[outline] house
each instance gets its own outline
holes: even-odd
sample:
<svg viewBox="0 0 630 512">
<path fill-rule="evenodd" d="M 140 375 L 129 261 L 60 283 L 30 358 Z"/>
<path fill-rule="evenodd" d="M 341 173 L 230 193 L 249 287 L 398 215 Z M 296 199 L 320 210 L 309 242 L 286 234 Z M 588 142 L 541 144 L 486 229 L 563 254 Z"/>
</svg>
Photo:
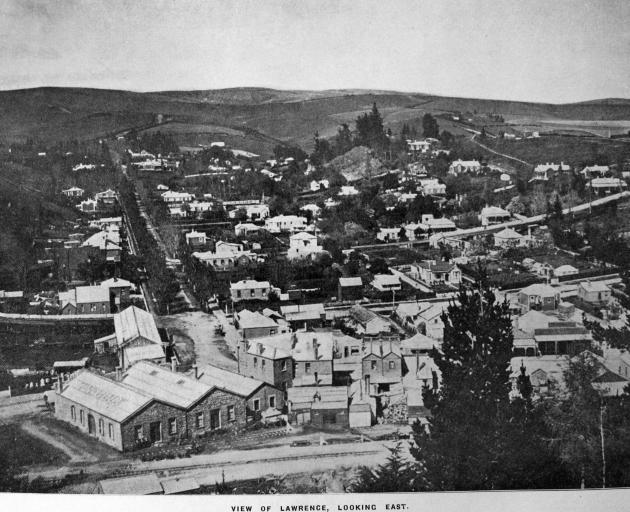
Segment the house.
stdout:
<svg viewBox="0 0 630 512">
<path fill-rule="evenodd" d="M 420 153 L 424 154 L 428 153 L 431 149 L 431 142 L 426 140 L 407 140 L 407 146 L 409 150 L 413 153 Z"/>
<path fill-rule="evenodd" d="M 444 305 L 436 302 L 429 307 L 420 311 L 417 316 L 416 321 L 416 331 L 438 341 L 443 340 L 444 324 L 441 317 L 444 311 Z"/>
<path fill-rule="evenodd" d="M 482 226 L 487 226 L 507 222 L 511 219 L 511 215 L 508 211 L 498 207 L 492 206 L 487 206 L 482 209 L 479 218 L 481 222 Z"/>
<path fill-rule="evenodd" d="M 277 334 L 244 339 L 239 342 L 237 354 L 239 373 L 267 383 L 285 393 L 292 385 L 294 374 L 294 366 L 291 352 L 295 341 L 294 333 L 285 332 Z"/>
<path fill-rule="evenodd" d="M 92 247 L 99 250 L 101 253 L 109 263 L 116 263 L 120 262 L 122 250 L 121 243 L 120 234 L 117 228 L 112 225 L 110 228 L 96 233 L 91 236 L 80 245 L 83 247 Z"/>
<path fill-rule="evenodd" d="M 329 188 L 329 180 L 325 179 L 319 181 L 315 180 L 311 181 L 309 187 L 312 192 L 316 192 L 320 190 Z"/>
<path fill-rule="evenodd" d="M 286 232 L 293 233 L 306 230 L 307 224 L 307 219 L 304 217 L 293 215 L 281 215 L 265 219 L 265 228 L 271 233 L 277 233 Z"/>
<path fill-rule="evenodd" d="M 570 171 L 570 166 L 561 162 L 560 164 L 548 163 L 544 164 L 540 164 L 535 167 L 533 173 L 533 177 L 529 181 L 531 182 L 548 181 L 551 177 L 560 173 L 566 172 Z"/>
<path fill-rule="evenodd" d="M 621 192 L 627 189 L 628 185 L 625 181 L 619 178 L 611 177 L 603 177 L 599 178 L 594 178 L 586 183 L 586 187 L 589 188 L 597 194 L 608 194 L 616 192 Z"/>
<path fill-rule="evenodd" d="M 344 386 L 306 386 L 302 387 L 292 387 L 288 391 L 289 420 L 299 425 L 312 423 L 317 426 L 333 426 L 348 427 L 349 423 L 348 416 L 348 388 Z"/>
<path fill-rule="evenodd" d="M 353 300 L 360 300 L 363 296 L 363 285 L 361 277 L 340 277 L 338 284 L 338 301 Z"/>
<path fill-rule="evenodd" d="M 456 264 L 452 263 L 432 260 L 425 260 L 411 267 L 417 269 L 417 275 L 415 277 L 419 280 L 430 286 L 438 284 L 446 284 L 454 286 L 461 284 L 461 272 Z"/>
<path fill-rule="evenodd" d="M 591 180 L 595 178 L 602 178 L 607 176 L 610 172 L 609 166 L 605 165 L 594 165 L 590 166 L 585 166 L 580 172 L 586 180 Z"/>
<path fill-rule="evenodd" d="M 360 305 L 355 305 L 350 308 L 349 315 L 351 321 L 357 328 L 357 332 L 368 335 L 376 335 L 382 333 L 386 333 L 390 332 L 392 327 L 390 322 L 387 319 Z"/>
<path fill-rule="evenodd" d="M 323 327 L 326 320 L 326 314 L 323 303 L 317 304 L 304 304 L 281 306 L 280 310 L 285 319 L 293 330 L 303 330 Z"/>
<path fill-rule="evenodd" d="M 425 233 L 430 234 L 447 232 L 451 231 L 455 231 L 457 228 L 453 221 L 449 219 L 445 218 L 436 218 L 431 214 L 423 214 L 421 220 L 421 228 Z"/>
<path fill-rule="evenodd" d="M 590 349 L 593 339 L 591 333 L 584 327 L 573 322 L 550 321 L 546 328 L 536 328 L 533 333 L 534 339 L 538 348 L 538 352 L 543 355 L 574 355 L 586 350 Z"/>
<path fill-rule="evenodd" d="M 380 292 L 391 292 L 400 291 L 402 287 L 401 282 L 399 277 L 389 274 L 376 274 L 370 285 Z"/>
<path fill-rule="evenodd" d="M 110 294 L 108 289 L 98 286 L 80 286 L 65 292 L 59 292 L 59 299 L 62 315 L 79 315 L 110 314 Z"/>
<path fill-rule="evenodd" d="M 246 423 L 262 419 L 262 414 L 269 409 L 283 411 L 285 404 L 285 392 L 273 386 L 266 382 L 249 377 L 214 366 L 208 365 L 197 370 L 198 380 L 213 387 L 242 398 L 246 405 Z"/>
<path fill-rule="evenodd" d="M 390 391 L 390 386 L 397 383 L 401 384 L 403 373 L 403 362 L 399 346 L 391 342 L 375 342 L 371 341 L 366 347 L 362 361 L 362 378 L 366 392 L 371 396 L 377 396 Z"/>
<path fill-rule="evenodd" d="M 554 394 L 565 388 L 564 374 L 569 364 L 569 358 L 565 356 L 535 356 L 525 357 L 519 356 L 511 359 L 511 368 L 510 379 L 512 383 L 512 393 L 518 393 L 518 389 L 517 385 L 519 376 L 523 374 L 529 375 L 530 381 L 535 395 L 542 396 Z"/>
<path fill-rule="evenodd" d="M 117 309 L 119 309 L 121 305 L 129 301 L 130 290 L 135 286 L 129 281 L 116 277 L 100 282 L 100 287 L 107 289 L 111 300 Z"/>
<path fill-rule="evenodd" d="M 272 336 L 280 332 L 280 327 L 277 322 L 270 318 L 257 312 L 253 312 L 243 308 L 241 312 L 235 313 L 234 318 L 235 326 L 240 332 L 243 339 L 250 339 L 260 337 Z"/>
<path fill-rule="evenodd" d="M 257 204 L 255 205 L 245 205 L 238 209 L 232 210 L 229 213 L 229 218 L 233 219 L 237 218 L 239 210 L 244 209 L 245 213 L 248 220 L 263 220 L 267 218 L 270 214 L 269 207 L 264 204 Z"/>
<path fill-rule="evenodd" d="M 133 306 L 132 306 L 114 315 L 114 334 L 94 340 L 95 350 L 99 353 L 114 351 L 118 354 L 120 368 L 124 369 L 138 361 L 147 360 L 162 364 L 166 360 L 163 346 L 163 342 L 152 314 Z"/>
<path fill-rule="evenodd" d="M 446 195 L 446 185 L 442 183 L 436 178 L 423 178 L 418 181 L 417 190 L 426 196 L 431 195 Z"/>
<path fill-rule="evenodd" d="M 180 192 L 168 190 L 168 191 L 162 193 L 161 196 L 162 200 L 166 203 L 188 203 L 193 201 L 195 195 L 185 192 Z"/>
<path fill-rule="evenodd" d="M 400 240 L 400 236 L 401 228 L 380 228 L 376 236 L 377 239 L 386 242 L 397 242 Z"/>
<path fill-rule="evenodd" d="M 238 223 L 234 228 L 236 236 L 247 236 L 251 234 L 256 233 L 262 229 L 264 229 L 260 226 L 256 225 L 252 223 Z"/>
<path fill-rule="evenodd" d="M 256 255 L 249 251 L 245 251 L 242 244 L 219 241 L 215 243 L 215 251 L 193 252 L 192 256 L 208 266 L 212 267 L 217 271 L 228 271 L 240 266 L 246 266 L 257 259 Z"/>
<path fill-rule="evenodd" d="M 185 234 L 185 238 L 187 245 L 192 246 L 199 246 L 207 244 L 207 236 L 205 232 L 198 232 L 193 229 L 193 230 Z"/>
<path fill-rule="evenodd" d="M 494 234 L 494 246 L 500 248 L 504 249 L 516 247 L 522 247 L 527 246 L 529 241 L 527 237 L 518 233 L 514 229 L 510 228 L 506 228 Z"/>
<path fill-rule="evenodd" d="M 425 389 L 429 390 L 438 391 L 441 379 L 441 373 L 434 361 L 429 355 L 414 354 L 416 355 L 407 355 L 403 357 L 404 362 L 407 372 L 403 378 L 403 387 L 408 395 L 413 394 L 418 398 L 422 399 L 422 394 Z"/>
<path fill-rule="evenodd" d="M 163 184 L 158 184 L 156 188 L 157 190 L 162 192 L 170 190 L 171 189 L 167 186 Z"/>
<path fill-rule="evenodd" d="M 321 208 L 315 204 L 309 203 L 311 204 L 307 204 L 300 207 L 300 211 L 306 212 L 310 212 L 312 217 L 314 219 L 318 218 L 321 212 Z"/>
<path fill-rule="evenodd" d="M 401 340 L 401 354 L 404 356 L 411 356 L 427 354 L 432 350 L 440 347 L 440 342 L 421 333 L 415 333 L 412 337 Z"/>
<path fill-rule="evenodd" d="M 463 173 L 467 173 L 478 174 L 481 170 L 482 167 L 479 161 L 474 160 L 466 161 L 458 159 L 458 160 L 453 161 L 449 167 L 449 174 L 455 175 Z"/>
<path fill-rule="evenodd" d="M 101 205 L 108 208 L 113 206 L 117 201 L 117 195 L 115 191 L 111 189 L 106 190 L 95 194 L 95 200 Z"/>
<path fill-rule="evenodd" d="M 247 300 L 261 300 L 265 301 L 269 300 L 269 294 L 272 290 L 270 283 L 268 281 L 242 280 L 230 285 L 230 292 L 231 298 L 234 303 Z"/>
<path fill-rule="evenodd" d="M 611 301 L 611 289 L 604 282 L 598 281 L 587 281 L 578 283 L 577 294 L 579 299 L 586 303 L 600 307 L 606 306 Z"/>
<path fill-rule="evenodd" d="M 100 230 L 119 231 L 123 224 L 123 220 L 121 216 L 116 217 L 110 217 L 95 219 L 90 222 L 90 227 L 95 228 Z"/>
<path fill-rule="evenodd" d="M 341 189 L 337 195 L 343 197 L 348 197 L 355 196 L 359 194 L 359 191 L 352 185 L 343 185 L 342 184 Z"/>
<path fill-rule="evenodd" d="M 297 259 L 307 257 L 313 257 L 314 255 L 321 254 L 323 250 L 322 246 L 318 244 L 317 236 L 306 232 L 300 232 L 289 236 L 289 248 L 286 256 L 290 259 Z"/>
<path fill-rule="evenodd" d="M 560 301 L 560 295 L 559 291 L 548 285 L 544 284 L 534 284 L 522 289 L 518 294 L 518 301 L 526 311 L 532 309 L 546 311 L 552 311 L 556 309 Z"/>
<path fill-rule="evenodd" d="M 96 200 L 92 199 L 86 199 L 88 200 L 83 200 L 78 206 L 77 204 L 77 209 L 85 213 L 92 213 L 97 211 L 98 202 Z"/>
<path fill-rule="evenodd" d="M 62 194 L 63 194 L 67 197 L 80 197 L 84 195 L 85 191 L 85 190 L 79 187 L 72 187 L 68 189 L 62 190 Z"/>
<path fill-rule="evenodd" d="M 568 265 L 562 265 L 554 269 L 553 272 L 554 276 L 558 277 L 562 277 L 571 276 L 579 274 L 579 270 L 573 266 L 566 264 Z"/>
<path fill-rule="evenodd" d="M 333 381 L 333 345 L 334 347 L 333 334 L 330 332 L 295 332 L 292 353 L 294 368 L 293 386 L 321 386 L 332 385 Z"/>
</svg>

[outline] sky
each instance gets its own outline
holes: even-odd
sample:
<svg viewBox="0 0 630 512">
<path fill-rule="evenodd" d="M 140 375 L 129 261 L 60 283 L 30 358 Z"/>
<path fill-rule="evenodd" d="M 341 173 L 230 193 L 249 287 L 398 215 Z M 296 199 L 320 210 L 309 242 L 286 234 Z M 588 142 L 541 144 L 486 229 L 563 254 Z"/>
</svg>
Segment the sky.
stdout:
<svg viewBox="0 0 630 512">
<path fill-rule="evenodd" d="M 68 86 L 125 89 L 139 91 L 208 89 L 254 86 L 288 89 L 329 89 L 356 88 L 422 92 L 443 95 L 560 103 L 612 97 L 630 98 L 630 0 L 185 0 L 1 0 L 0 5 L 0 90 L 44 86 Z"/>
</svg>

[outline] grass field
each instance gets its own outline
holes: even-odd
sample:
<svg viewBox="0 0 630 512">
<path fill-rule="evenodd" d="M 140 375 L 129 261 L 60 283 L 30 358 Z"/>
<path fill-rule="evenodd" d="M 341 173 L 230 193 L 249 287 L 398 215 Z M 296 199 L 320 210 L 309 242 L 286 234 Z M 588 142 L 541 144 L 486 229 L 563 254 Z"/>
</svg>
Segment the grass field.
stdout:
<svg viewBox="0 0 630 512">
<path fill-rule="evenodd" d="M 69 457 L 61 451 L 40 439 L 27 433 L 16 424 L 8 424 L 0 428 L 0 446 L 4 454 L 4 460 L 19 467 L 23 467 L 37 465 L 59 465 L 68 461 Z"/>
</svg>

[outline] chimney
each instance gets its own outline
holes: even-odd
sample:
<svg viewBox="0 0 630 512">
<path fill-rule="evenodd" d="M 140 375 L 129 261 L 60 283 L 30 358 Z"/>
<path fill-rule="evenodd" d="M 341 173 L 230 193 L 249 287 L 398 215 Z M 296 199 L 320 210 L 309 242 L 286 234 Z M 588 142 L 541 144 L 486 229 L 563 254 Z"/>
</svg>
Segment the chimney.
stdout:
<svg viewBox="0 0 630 512">
<path fill-rule="evenodd" d="M 198 368 L 197 364 L 194 364 L 192 367 L 194 373 L 194 377 L 195 379 L 199 379 L 199 375 Z"/>
<path fill-rule="evenodd" d="M 116 381 L 121 381 L 122 379 L 122 368 L 121 366 L 117 366 L 116 369 Z"/>
<path fill-rule="evenodd" d="M 175 373 L 176 371 L 177 373 L 177 362 L 175 358 L 176 357 L 171 357 L 171 362 L 170 360 L 171 366 L 171 371 Z"/>
<path fill-rule="evenodd" d="M 263 347 L 262 343 L 257 343 L 257 345 L 258 353 L 261 354 L 263 353 Z"/>
<path fill-rule="evenodd" d="M 312 341 L 315 361 L 319 359 L 318 347 L 317 338 L 313 338 L 313 343 Z"/>
<path fill-rule="evenodd" d="M 57 387 L 57 391 L 60 395 L 63 391 L 63 377 L 61 373 L 59 375 L 58 373 Z"/>
</svg>

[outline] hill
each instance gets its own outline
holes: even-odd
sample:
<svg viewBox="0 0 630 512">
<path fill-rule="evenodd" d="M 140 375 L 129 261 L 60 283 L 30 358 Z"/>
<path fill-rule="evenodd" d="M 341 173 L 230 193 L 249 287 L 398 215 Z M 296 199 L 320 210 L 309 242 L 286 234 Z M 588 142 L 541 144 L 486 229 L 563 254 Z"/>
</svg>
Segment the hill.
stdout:
<svg viewBox="0 0 630 512">
<path fill-rule="evenodd" d="M 197 143 L 194 135 L 203 132 L 215 134 L 238 132 L 244 149 L 258 152 L 280 141 L 298 144 L 310 149 L 314 132 L 327 136 L 334 134 L 340 122 L 353 122 L 358 114 L 367 110 L 376 101 L 388 127 L 410 120 L 418 120 L 427 112 L 442 114 L 454 112 L 469 112 L 500 114 L 507 119 L 514 117 L 533 123 L 544 121 L 596 121 L 601 122 L 630 120 L 630 100 L 608 99 L 569 104 L 550 104 L 447 97 L 418 93 L 372 90 L 338 90 L 316 91 L 282 90 L 250 87 L 217 90 L 140 92 L 76 88 L 41 88 L 0 92 L 0 142 L 36 138 L 46 142 L 59 140 L 95 138 L 135 128 L 175 130 L 183 140 L 188 133 L 192 143 Z M 191 125 L 191 130 L 183 129 L 181 125 Z"/>
</svg>

